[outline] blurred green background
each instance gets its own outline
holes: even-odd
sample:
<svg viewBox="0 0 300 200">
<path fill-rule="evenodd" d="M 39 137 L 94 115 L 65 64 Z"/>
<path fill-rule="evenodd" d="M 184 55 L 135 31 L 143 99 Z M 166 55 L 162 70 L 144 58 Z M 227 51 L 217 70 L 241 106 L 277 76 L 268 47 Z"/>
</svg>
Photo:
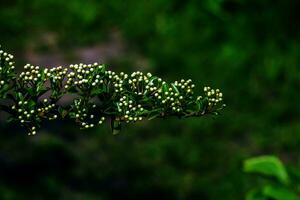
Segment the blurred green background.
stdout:
<svg viewBox="0 0 300 200">
<path fill-rule="evenodd" d="M 120 135 L 115 136 L 110 133 L 109 125 L 86 131 L 80 131 L 71 123 L 49 123 L 36 137 L 28 137 L 23 130 L 12 125 L 8 126 L 1 122 L 0 149 L 0 199 L 8 200 L 15 199 L 92 199 L 188 199 L 229 200 L 244 199 L 245 194 L 257 181 L 242 172 L 242 163 L 244 159 L 261 154 L 273 154 L 278 156 L 289 166 L 300 169 L 300 23 L 300 0 L 189 0 L 185 1 L 173 0 L 107 0 L 103 1 L 91 0 L 74 0 L 70 1 L 52 0 L 11 0 L 0 2 L 0 42 L 5 49 L 16 56 L 18 70 L 27 62 L 41 66 L 66 65 L 80 62 L 89 63 L 97 61 L 106 63 L 111 70 L 129 72 L 137 70 L 154 73 L 169 81 L 184 78 L 192 78 L 197 85 L 199 93 L 205 85 L 221 89 L 225 97 L 225 102 L 228 106 L 220 117 L 215 118 L 211 117 L 183 120 L 174 119 L 149 121 L 125 126 Z"/>
</svg>

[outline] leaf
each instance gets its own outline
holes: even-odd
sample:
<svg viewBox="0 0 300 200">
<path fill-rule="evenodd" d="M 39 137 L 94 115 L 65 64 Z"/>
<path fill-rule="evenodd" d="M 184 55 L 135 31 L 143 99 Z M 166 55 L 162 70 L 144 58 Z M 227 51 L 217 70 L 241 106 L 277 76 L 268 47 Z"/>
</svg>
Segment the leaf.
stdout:
<svg viewBox="0 0 300 200">
<path fill-rule="evenodd" d="M 264 187 L 262 191 L 265 196 L 271 198 L 275 200 L 299 200 L 300 198 L 296 193 L 290 190 L 280 186 L 270 185 L 268 185 Z"/>
<path fill-rule="evenodd" d="M 149 79 L 149 83 L 147 84 L 154 83 L 154 81 L 158 80 L 158 77 L 154 76 L 153 76 Z"/>
<path fill-rule="evenodd" d="M 60 108 L 59 106 L 58 111 L 60 114 L 62 118 L 64 118 L 68 115 L 68 111 L 64 109 L 61 107 Z M 75 118 L 75 115 L 74 116 Z"/>
<path fill-rule="evenodd" d="M 99 95 L 105 91 L 101 88 L 93 88 L 92 92 L 91 93 L 92 98 L 93 97 Z"/>
<path fill-rule="evenodd" d="M 102 64 L 102 68 L 101 68 L 100 72 L 103 73 L 106 71 L 106 65 Z"/>
<path fill-rule="evenodd" d="M 157 110 L 153 110 L 153 111 L 149 113 L 148 118 L 148 120 L 151 120 L 156 118 L 160 116 L 162 111 L 161 109 L 155 109 Z"/>
<path fill-rule="evenodd" d="M 21 101 L 25 100 L 24 99 L 23 94 L 20 92 L 18 92 L 17 95 L 17 99 L 19 99 Z"/>
<path fill-rule="evenodd" d="M 167 83 L 163 84 L 162 89 L 163 93 L 170 91 L 169 90 L 169 88 L 167 84 L 165 84 Z"/>
<path fill-rule="evenodd" d="M 5 84 L 6 85 L 2 86 L 1 91 L 1 93 L 6 93 L 9 89 L 9 85 Z"/>
<path fill-rule="evenodd" d="M 70 117 L 71 118 L 76 118 L 76 114 L 74 112 L 70 112 L 68 113 Z"/>
<path fill-rule="evenodd" d="M 177 87 L 176 87 L 174 83 L 172 83 L 171 86 L 173 90 L 177 93 L 179 93 L 179 91 Z"/>
<path fill-rule="evenodd" d="M 36 102 L 32 100 L 31 99 L 28 103 L 28 107 L 31 109 L 35 109 L 34 108 L 36 104 Z"/>
<path fill-rule="evenodd" d="M 118 111 L 122 109 L 121 108 L 119 104 L 120 103 L 116 103 Z"/>
<path fill-rule="evenodd" d="M 200 110 L 203 111 L 207 109 L 208 105 L 208 103 L 209 103 L 207 98 L 204 98 L 204 99 L 200 101 Z"/>
<path fill-rule="evenodd" d="M 201 111 L 202 103 L 201 101 L 196 101 L 197 107 L 197 112 L 200 112 Z"/>
<path fill-rule="evenodd" d="M 289 178 L 285 168 L 281 161 L 276 157 L 274 156 L 261 156 L 257 157 L 248 159 L 244 162 L 244 171 L 248 173 L 256 173 L 276 178 L 280 183 L 287 184 L 289 183 Z"/>
</svg>

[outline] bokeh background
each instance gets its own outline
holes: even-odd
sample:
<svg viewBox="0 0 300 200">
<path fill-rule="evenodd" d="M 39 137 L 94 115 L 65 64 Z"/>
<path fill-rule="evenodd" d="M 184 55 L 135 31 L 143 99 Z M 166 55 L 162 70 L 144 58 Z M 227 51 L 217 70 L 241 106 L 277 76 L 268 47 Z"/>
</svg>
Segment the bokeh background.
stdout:
<svg viewBox="0 0 300 200">
<path fill-rule="evenodd" d="M 21 199 L 70 199 L 74 200 L 115 199 L 203 199 L 211 200 L 222 199 L 229 200 L 244 199 L 245 193 L 257 182 L 242 171 L 242 163 L 244 159 L 257 155 L 272 154 L 279 156 L 287 165 L 300 170 L 300 11 L 300 1 L 294 0 L 153 0 L 149 1 L 145 0 L 74 0 L 70 1 L 52 0 L 9 0 L 0 2 L 0 42 L 5 49 L 16 56 L 18 71 L 26 63 L 43 66 L 67 65 L 71 63 L 91 63 L 97 61 L 107 64 L 111 70 L 129 72 L 138 70 L 155 74 L 169 81 L 185 78 L 193 79 L 199 93 L 205 85 L 221 89 L 225 97 L 225 102 L 228 106 L 220 116 L 183 120 L 174 119 L 149 121 L 126 126 L 118 136 L 111 135 L 109 125 L 85 131 L 81 131 L 71 123 L 47 123 L 36 137 L 28 137 L 21 128 L 1 122 L 0 137 L 0 199 L 8 200 Z"/>
</svg>

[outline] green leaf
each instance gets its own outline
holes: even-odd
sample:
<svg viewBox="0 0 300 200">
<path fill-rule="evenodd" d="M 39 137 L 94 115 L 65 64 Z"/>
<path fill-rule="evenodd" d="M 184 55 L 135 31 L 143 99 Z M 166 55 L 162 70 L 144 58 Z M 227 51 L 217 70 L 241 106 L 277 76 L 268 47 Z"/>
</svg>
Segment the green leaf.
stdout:
<svg viewBox="0 0 300 200">
<path fill-rule="evenodd" d="M 36 103 L 35 101 L 30 100 L 28 104 L 28 106 L 31 110 L 32 109 L 35 107 Z"/>
<path fill-rule="evenodd" d="M 290 190 L 280 186 L 270 185 L 268 185 L 264 187 L 262 191 L 265 196 L 273 199 L 276 200 L 299 200 L 300 198 L 296 193 Z"/>
<path fill-rule="evenodd" d="M 202 111 L 206 110 L 207 106 L 208 108 L 208 103 L 209 103 L 207 98 L 204 98 L 204 99 L 200 101 L 200 110 Z"/>
<path fill-rule="evenodd" d="M 20 92 L 19 92 L 15 95 L 17 95 L 17 99 L 19 99 L 21 101 L 25 100 L 24 99 L 23 94 Z"/>
<path fill-rule="evenodd" d="M 62 118 L 64 118 L 68 115 L 68 111 L 64 109 L 61 107 L 60 108 L 59 106 L 58 111 L 60 114 Z M 74 116 L 75 116 L 75 115 L 74 114 Z"/>
<path fill-rule="evenodd" d="M 91 94 L 92 97 L 99 95 L 105 91 L 101 88 L 93 88 Z"/>
<path fill-rule="evenodd" d="M 163 93 L 170 91 L 169 90 L 169 88 L 167 84 L 165 84 L 167 83 L 163 84 L 162 89 Z"/>
<path fill-rule="evenodd" d="M 103 73 L 106 71 L 106 65 L 102 64 L 102 68 L 101 68 L 100 72 Z"/>
<path fill-rule="evenodd" d="M 171 86 L 176 93 L 179 93 L 179 91 L 177 87 L 176 87 L 174 83 L 172 83 Z"/>
<path fill-rule="evenodd" d="M 149 79 L 149 83 L 147 84 L 154 83 L 154 81 L 158 80 L 158 77 L 154 76 L 153 76 Z"/>
<path fill-rule="evenodd" d="M 252 158 L 246 160 L 244 163 L 244 171 L 248 173 L 256 173 L 261 174 L 267 176 L 276 178 L 280 183 L 287 184 L 289 183 L 289 178 L 285 168 L 281 161 L 276 157 L 274 156 L 262 156 L 258 157 Z"/>
<path fill-rule="evenodd" d="M 151 120 L 156 118 L 160 116 L 162 111 L 162 109 L 157 109 L 152 111 L 151 111 L 148 116 L 148 120 Z"/>
<path fill-rule="evenodd" d="M 9 85 L 5 84 L 6 85 L 2 86 L 1 91 L 0 90 L 1 94 L 3 94 L 7 93 L 10 88 L 9 89 Z"/>
</svg>

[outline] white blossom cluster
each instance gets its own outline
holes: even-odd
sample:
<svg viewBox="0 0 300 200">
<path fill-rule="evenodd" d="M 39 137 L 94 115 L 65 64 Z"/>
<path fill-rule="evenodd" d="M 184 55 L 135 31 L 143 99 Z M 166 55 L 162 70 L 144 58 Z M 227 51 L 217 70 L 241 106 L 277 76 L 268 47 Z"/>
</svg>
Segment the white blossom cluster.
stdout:
<svg viewBox="0 0 300 200">
<path fill-rule="evenodd" d="M 85 102 L 81 99 L 75 99 L 74 101 L 74 105 L 73 112 L 74 110 L 73 116 L 76 120 L 76 122 L 80 124 L 81 128 L 87 129 L 88 128 L 92 128 L 96 125 L 99 124 L 99 125 L 103 123 L 105 121 L 105 117 L 103 116 L 98 116 L 100 115 L 94 116 L 96 115 L 89 113 L 94 109 L 96 108 L 96 104 L 91 103 L 85 104 Z"/>
<path fill-rule="evenodd" d="M 115 84 L 116 92 L 119 93 L 118 98 L 116 98 L 117 110 L 117 115 L 121 121 L 125 121 L 127 123 L 139 121 L 142 121 L 150 107 L 150 105 L 145 105 L 144 98 L 147 98 L 147 90 L 151 89 L 148 85 L 150 76 L 152 76 L 149 72 L 146 76 L 141 72 L 137 71 L 129 75 L 123 72 L 120 73 L 118 83 Z"/>
<path fill-rule="evenodd" d="M 39 114 L 39 116 L 47 117 L 49 121 L 50 120 L 54 120 L 58 118 L 58 116 L 55 111 L 56 111 L 57 106 L 53 103 L 49 102 L 49 101 L 46 97 L 44 100 L 43 98 L 43 102 L 42 105 L 38 108 L 37 109 L 37 110 Z"/>
<path fill-rule="evenodd" d="M 44 69 L 45 78 L 50 80 L 51 87 L 52 91 L 54 89 L 61 89 L 62 85 L 63 87 L 63 82 L 66 77 L 67 73 L 68 73 L 68 69 L 61 66 L 57 67 L 56 67 L 49 69 Z M 55 88 L 56 87 L 58 88 Z"/>
<path fill-rule="evenodd" d="M 27 101 L 24 101 L 20 100 L 17 104 L 12 106 L 12 110 L 16 111 L 17 115 L 17 119 L 19 120 L 21 124 L 30 128 L 29 135 L 34 135 L 36 132 L 36 125 L 31 124 L 34 122 L 37 122 L 43 119 L 54 120 L 58 118 L 58 116 L 56 113 L 57 106 L 54 104 L 49 102 L 48 99 L 44 99 L 40 104 L 31 100 Z"/>
<path fill-rule="evenodd" d="M 166 86 L 168 91 L 162 92 L 163 94 L 162 93 L 163 98 L 162 103 L 169 107 L 173 112 L 177 112 L 177 113 L 181 112 L 185 109 L 186 103 L 190 101 L 194 94 L 193 90 L 195 86 L 196 85 L 192 84 L 192 80 L 191 79 L 187 80 L 181 79 L 180 81 L 176 81 L 169 86 Z M 163 85 L 166 84 L 165 82 Z"/>
<path fill-rule="evenodd" d="M 58 85 L 62 85 L 65 77 L 68 71 L 68 69 L 60 66 L 49 69 L 42 69 L 38 66 L 34 66 L 27 63 L 24 67 L 24 72 L 23 72 L 19 75 L 19 79 L 24 83 L 24 86 L 31 87 L 33 87 L 39 84 L 43 84 L 48 80 L 50 81 L 51 85 L 51 86 L 55 84 Z"/>
<path fill-rule="evenodd" d="M 32 121 L 35 120 L 35 115 L 36 117 L 37 113 L 36 109 L 32 109 L 28 104 L 33 102 L 23 101 L 19 101 L 17 105 L 13 105 L 12 108 L 12 110 L 15 110 L 17 114 L 17 118 L 20 122 L 22 126 L 23 124 L 25 127 L 27 123 Z M 32 135 L 36 134 L 36 128 L 37 127 L 33 126 L 29 128 L 31 129 L 30 130 L 28 134 L 28 135 Z"/>
<path fill-rule="evenodd" d="M 103 84 L 103 71 L 102 69 L 104 68 L 103 65 L 99 65 L 98 63 L 90 64 L 86 65 L 86 64 L 79 63 L 81 64 L 70 65 L 71 72 L 68 73 L 67 77 L 67 81 L 65 85 L 65 89 L 68 89 L 72 87 L 77 87 L 81 89 L 83 89 L 87 87 L 95 87 L 100 85 Z"/>
<path fill-rule="evenodd" d="M 31 87 L 37 84 L 42 78 L 45 79 L 45 77 L 42 77 L 41 71 L 39 66 L 35 66 L 28 64 L 27 63 L 24 67 L 24 72 L 22 72 L 19 76 L 19 78 L 24 85 L 25 86 Z"/>
<path fill-rule="evenodd" d="M 13 55 L 7 53 L 0 49 L 0 64 L 1 62 L 0 69 L 0 89 L 2 89 L 5 85 L 9 83 L 11 77 L 10 76 L 14 71 L 15 68 L 13 60 Z"/>
<path fill-rule="evenodd" d="M 50 81 L 51 85 L 54 84 L 62 84 L 63 78 L 67 72 L 65 68 L 59 67 L 50 69 L 43 69 L 38 66 L 34 66 L 27 63 L 24 67 L 24 71 L 20 74 L 18 80 L 20 84 L 20 88 L 19 89 L 22 96 L 17 96 L 18 104 L 12 108 L 18 110 L 18 118 L 21 124 L 30 127 L 29 135 L 34 135 L 36 132 L 36 125 L 32 125 L 34 124 L 42 120 L 42 119 L 53 120 L 58 118 L 57 111 L 56 112 L 57 106 L 46 98 L 39 103 L 37 97 L 43 90 L 47 91 L 46 84 L 47 81 Z M 32 94 L 24 100 L 27 92 L 28 93 Z"/>
<path fill-rule="evenodd" d="M 128 123 L 130 122 L 134 122 L 143 120 L 143 112 L 145 109 L 140 105 L 142 104 L 135 105 L 133 100 L 131 100 L 126 96 L 124 96 L 119 99 L 119 102 L 117 102 L 118 110 L 118 114 L 120 117 L 120 119 Z"/>
<path fill-rule="evenodd" d="M 204 87 L 204 91 L 207 97 L 208 97 L 209 105 L 209 106 L 213 106 L 217 105 L 217 103 L 221 102 L 223 99 L 223 95 L 220 91 L 219 89 L 213 89 L 209 87 Z"/>
<path fill-rule="evenodd" d="M 46 83 L 49 79 L 51 85 L 57 83 L 62 84 L 63 77 L 67 71 L 61 67 L 54 68 L 50 69 L 43 69 L 38 66 L 34 66 L 27 63 L 24 67 L 24 71 L 20 74 L 18 80 L 20 84 L 20 88 L 19 89 L 22 96 L 17 96 L 16 98 L 18 101 L 17 105 L 15 105 L 12 107 L 18 111 L 18 119 L 20 123 L 29 128 L 29 135 L 34 135 L 36 132 L 36 124 L 43 120 L 41 119 L 53 120 L 58 118 L 57 111 L 56 112 L 57 106 L 45 97 L 40 103 L 37 97 L 45 89 L 47 92 Z M 27 96 L 25 101 L 26 92 L 32 96 Z"/>
</svg>

